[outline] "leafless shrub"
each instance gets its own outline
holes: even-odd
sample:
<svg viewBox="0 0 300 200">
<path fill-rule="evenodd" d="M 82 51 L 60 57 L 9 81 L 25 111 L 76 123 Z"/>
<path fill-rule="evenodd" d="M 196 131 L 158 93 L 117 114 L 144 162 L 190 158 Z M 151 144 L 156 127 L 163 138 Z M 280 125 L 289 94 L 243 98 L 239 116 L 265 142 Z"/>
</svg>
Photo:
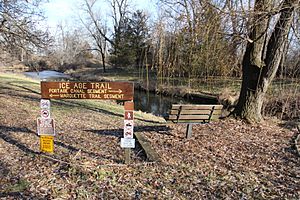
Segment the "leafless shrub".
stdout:
<svg viewBox="0 0 300 200">
<path fill-rule="evenodd" d="M 219 95 L 218 98 L 219 103 L 221 103 L 226 108 L 231 108 L 235 106 L 237 102 L 239 95 L 235 92 L 229 90 L 231 89 L 226 88 L 225 87 Z"/>
<path fill-rule="evenodd" d="M 275 116 L 279 119 L 286 120 L 296 119 L 299 118 L 300 120 L 300 95 L 297 87 L 289 88 L 282 89 L 278 95 L 273 95 L 266 98 L 266 102 L 263 111 L 264 109 L 264 115 L 269 116 Z"/>
</svg>

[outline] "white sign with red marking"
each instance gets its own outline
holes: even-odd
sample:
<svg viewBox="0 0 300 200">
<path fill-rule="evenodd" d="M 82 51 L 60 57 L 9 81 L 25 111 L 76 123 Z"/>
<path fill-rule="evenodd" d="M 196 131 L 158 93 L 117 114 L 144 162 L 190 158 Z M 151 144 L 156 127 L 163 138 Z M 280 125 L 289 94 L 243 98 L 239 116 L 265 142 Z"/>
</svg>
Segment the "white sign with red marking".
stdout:
<svg viewBox="0 0 300 200">
<path fill-rule="evenodd" d="M 50 114 L 50 100 L 45 99 L 41 99 L 40 103 L 41 113 L 41 117 L 44 119 L 49 119 L 51 117 Z"/>
<path fill-rule="evenodd" d="M 124 148 L 135 148 L 135 139 L 133 139 L 134 127 L 134 103 L 132 102 L 125 102 L 124 106 L 125 110 L 124 115 L 124 129 L 123 138 L 121 138 L 121 147 Z"/>
<path fill-rule="evenodd" d="M 124 138 L 133 138 L 134 125 L 133 120 L 124 120 Z"/>
<path fill-rule="evenodd" d="M 37 129 L 38 135 L 48 135 L 55 136 L 55 128 L 54 119 L 52 118 L 46 118 L 48 119 L 41 118 L 37 118 Z"/>
<path fill-rule="evenodd" d="M 49 119 L 50 117 L 50 110 L 44 109 L 42 109 L 41 112 L 41 117 L 45 119 Z"/>
</svg>

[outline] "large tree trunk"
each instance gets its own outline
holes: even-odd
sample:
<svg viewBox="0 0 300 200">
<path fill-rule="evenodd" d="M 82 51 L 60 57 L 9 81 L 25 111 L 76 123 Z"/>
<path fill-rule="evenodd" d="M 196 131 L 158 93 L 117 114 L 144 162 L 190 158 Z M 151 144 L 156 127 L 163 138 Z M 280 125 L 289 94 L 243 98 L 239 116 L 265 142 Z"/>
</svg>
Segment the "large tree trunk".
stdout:
<svg viewBox="0 0 300 200">
<path fill-rule="evenodd" d="M 271 36 L 267 43 L 267 30 L 269 27 L 270 15 L 269 11 L 272 1 L 268 0 L 257 0 L 255 3 L 255 12 L 257 12 L 252 30 L 250 36 L 250 40 L 247 45 L 242 64 L 243 66 L 243 77 L 241 90 L 239 100 L 234 113 L 237 116 L 252 122 L 259 122 L 263 119 L 261 113 L 265 95 L 268 88 L 276 73 L 282 57 L 284 53 L 284 45 L 287 40 L 287 36 L 291 25 L 293 12 L 299 0 L 285 0 L 280 11 L 280 17 L 276 24 Z"/>
</svg>

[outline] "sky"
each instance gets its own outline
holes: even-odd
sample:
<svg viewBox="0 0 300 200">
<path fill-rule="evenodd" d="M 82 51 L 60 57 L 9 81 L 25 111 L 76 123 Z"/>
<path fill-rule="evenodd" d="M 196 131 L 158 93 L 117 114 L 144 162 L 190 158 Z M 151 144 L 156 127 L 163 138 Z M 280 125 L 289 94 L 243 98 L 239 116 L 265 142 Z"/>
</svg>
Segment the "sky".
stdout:
<svg viewBox="0 0 300 200">
<path fill-rule="evenodd" d="M 78 13 L 80 13 L 81 7 L 84 1 L 80 0 L 49 0 L 49 2 L 45 3 L 42 5 L 42 9 L 44 10 L 46 18 L 46 23 L 48 26 L 51 32 L 55 31 L 59 23 L 63 23 L 63 24 L 67 23 L 69 25 L 78 23 Z M 155 8 L 155 0 L 132 0 L 130 4 L 130 5 L 134 5 L 137 9 L 147 10 L 149 12 L 154 12 Z M 98 9 L 102 11 L 108 15 L 110 11 L 110 9 L 107 5 L 107 0 L 98 0 L 100 9 Z"/>
</svg>

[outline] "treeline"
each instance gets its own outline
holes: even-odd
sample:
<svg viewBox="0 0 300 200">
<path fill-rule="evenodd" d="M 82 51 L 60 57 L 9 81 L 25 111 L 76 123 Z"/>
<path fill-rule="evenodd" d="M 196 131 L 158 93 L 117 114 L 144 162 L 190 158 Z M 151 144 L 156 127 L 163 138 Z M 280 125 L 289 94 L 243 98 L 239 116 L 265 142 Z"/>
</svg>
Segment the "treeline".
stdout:
<svg viewBox="0 0 300 200">
<path fill-rule="evenodd" d="M 241 77 L 241 62 L 247 42 L 249 42 L 249 30 L 257 23 L 254 19 L 254 1 L 246 0 L 241 1 L 233 0 L 222 1 L 214 0 L 183 0 L 175 1 L 161 0 L 157 2 L 156 13 L 150 13 L 146 10 L 137 10 L 126 0 L 109 0 L 107 6 L 109 12 L 102 14 L 104 1 L 96 0 L 82 0 L 82 5 L 74 14 L 78 19 L 78 23 L 68 25 L 60 24 L 57 29 L 55 37 L 49 37 L 47 32 L 38 30 L 37 23 L 42 22 L 42 15 L 39 11 L 40 0 L 32 1 L 5 1 L 1 0 L 0 19 L 1 48 L 20 60 L 27 60 L 29 65 L 41 68 L 46 66 L 61 70 L 74 69 L 81 65 L 94 65 L 89 61 L 94 60 L 99 61 L 104 72 L 110 67 L 127 69 L 142 74 L 153 72 L 157 77 L 158 82 L 163 83 L 168 80 L 181 78 L 187 80 L 186 84 L 190 85 L 192 81 L 213 76 L 230 77 Z M 299 11 L 294 17 L 293 26 L 289 35 L 289 42 L 284 49 L 285 55 L 281 62 L 278 76 L 299 77 L 300 54 L 300 40 Z M 270 12 L 276 12 L 281 1 L 274 1 Z M 34 62 L 37 54 L 39 59 L 43 57 L 42 61 Z"/>
</svg>

